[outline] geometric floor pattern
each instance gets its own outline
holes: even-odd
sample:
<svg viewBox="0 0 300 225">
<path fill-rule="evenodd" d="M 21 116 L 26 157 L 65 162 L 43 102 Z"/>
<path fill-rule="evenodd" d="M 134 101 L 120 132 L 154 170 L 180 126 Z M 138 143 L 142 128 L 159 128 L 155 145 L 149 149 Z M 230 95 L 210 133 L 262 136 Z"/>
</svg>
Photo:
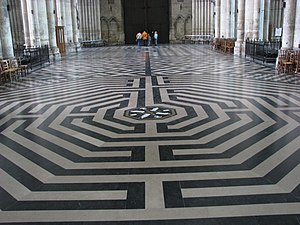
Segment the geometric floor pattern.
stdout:
<svg viewBox="0 0 300 225">
<path fill-rule="evenodd" d="M 86 49 L 32 73 L 26 77 L 0 87 L 0 224 L 69 224 L 142 225 L 146 224 L 195 225 L 300 225 L 300 75 L 278 75 L 275 69 L 251 62 L 241 58 L 216 52 L 204 45 L 160 45 L 162 46 L 138 49 L 134 46 L 107 47 Z M 136 112 L 143 112 L 138 119 L 134 118 Z M 172 110 L 172 116 L 167 115 Z"/>
</svg>

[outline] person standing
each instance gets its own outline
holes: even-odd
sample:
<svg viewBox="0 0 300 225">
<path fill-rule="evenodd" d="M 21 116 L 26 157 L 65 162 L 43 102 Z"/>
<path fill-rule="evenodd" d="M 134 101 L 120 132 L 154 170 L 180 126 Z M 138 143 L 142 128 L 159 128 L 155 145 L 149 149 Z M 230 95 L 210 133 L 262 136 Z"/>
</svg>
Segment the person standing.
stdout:
<svg viewBox="0 0 300 225">
<path fill-rule="evenodd" d="M 140 48 L 141 38 L 142 40 L 142 35 L 139 31 L 136 36 L 136 40 L 138 48 Z"/>
<path fill-rule="evenodd" d="M 142 34 L 142 39 L 144 43 L 144 46 L 147 46 L 148 35 L 146 31 L 145 30 Z"/>
<path fill-rule="evenodd" d="M 154 34 L 155 46 L 158 46 L 158 34 L 156 30 Z"/>
<path fill-rule="evenodd" d="M 149 32 L 148 37 L 148 46 L 152 46 L 151 45 L 152 38 Z"/>
</svg>

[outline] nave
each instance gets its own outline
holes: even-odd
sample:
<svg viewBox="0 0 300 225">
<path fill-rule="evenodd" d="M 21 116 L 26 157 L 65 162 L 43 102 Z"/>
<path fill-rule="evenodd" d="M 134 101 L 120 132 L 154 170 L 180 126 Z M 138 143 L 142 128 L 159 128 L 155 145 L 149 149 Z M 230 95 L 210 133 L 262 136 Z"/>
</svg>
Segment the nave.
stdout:
<svg viewBox="0 0 300 225">
<path fill-rule="evenodd" d="M 13 224 L 142 224 L 188 224 L 287 225 L 300 224 L 300 165 L 300 102 L 299 75 L 291 74 L 279 75 L 274 68 L 268 67 L 231 55 L 216 52 L 203 45 L 161 45 L 156 47 L 138 49 L 134 46 L 121 46 L 84 49 L 80 53 L 68 55 L 60 61 L 33 72 L 25 78 L 1 85 L 0 98 L 0 148 L 1 154 L 0 187 L 0 223 Z"/>
</svg>

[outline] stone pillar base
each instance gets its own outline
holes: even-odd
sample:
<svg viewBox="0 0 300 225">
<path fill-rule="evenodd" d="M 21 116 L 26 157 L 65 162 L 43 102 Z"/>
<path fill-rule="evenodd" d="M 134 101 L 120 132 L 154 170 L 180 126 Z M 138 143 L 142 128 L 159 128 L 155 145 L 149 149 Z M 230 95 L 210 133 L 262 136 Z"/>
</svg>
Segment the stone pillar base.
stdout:
<svg viewBox="0 0 300 225">
<path fill-rule="evenodd" d="M 79 42 L 75 42 L 77 43 L 74 43 L 75 50 L 76 52 L 81 51 L 81 46 Z"/>
<path fill-rule="evenodd" d="M 242 42 L 240 42 L 236 41 L 235 44 L 234 51 L 234 55 L 241 56 L 244 52 L 244 46 Z"/>
<path fill-rule="evenodd" d="M 77 52 L 81 50 L 81 46 L 79 42 L 75 43 L 72 43 L 66 44 L 66 53 L 70 53 Z"/>
<path fill-rule="evenodd" d="M 56 47 L 52 48 L 50 48 L 50 62 L 60 61 L 61 59 L 61 55 L 58 48 Z"/>
<path fill-rule="evenodd" d="M 66 48 L 66 53 L 76 52 L 75 51 L 75 47 L 74 43 L 67 43 L 65 44 Z"/>
</svg>

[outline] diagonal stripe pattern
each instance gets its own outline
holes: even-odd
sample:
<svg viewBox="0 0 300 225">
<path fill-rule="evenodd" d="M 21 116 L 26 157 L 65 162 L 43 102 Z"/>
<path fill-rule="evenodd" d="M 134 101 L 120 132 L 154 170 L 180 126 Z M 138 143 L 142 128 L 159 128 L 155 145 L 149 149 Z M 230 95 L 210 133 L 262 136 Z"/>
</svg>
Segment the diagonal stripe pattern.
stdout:
<svg viewBox="0 0 300 225">
<path fill-rule="evenodd" d="M 0 99 L 0 194 L 0 223 L 76 223 L 119 224 L 168 224 L 299 224 L 300 204 L 299 172 L 300 144 L 300 101 L 299 78 L 275 74 L 273 69 L 232 56 L 214 52 L 204 45 L 163 45 L 159 47 L 137 49 L 132 46 L 93 48 L 67 57 L 61 61 L 34 72 L 18 81 L 1 86 Z M 158 112 L 168 116 L 153 120 Z M 146 110 L 153 119 L 144 119 Z M 136 113 L 144 109 L 143 114 Z"/>
</svg>

